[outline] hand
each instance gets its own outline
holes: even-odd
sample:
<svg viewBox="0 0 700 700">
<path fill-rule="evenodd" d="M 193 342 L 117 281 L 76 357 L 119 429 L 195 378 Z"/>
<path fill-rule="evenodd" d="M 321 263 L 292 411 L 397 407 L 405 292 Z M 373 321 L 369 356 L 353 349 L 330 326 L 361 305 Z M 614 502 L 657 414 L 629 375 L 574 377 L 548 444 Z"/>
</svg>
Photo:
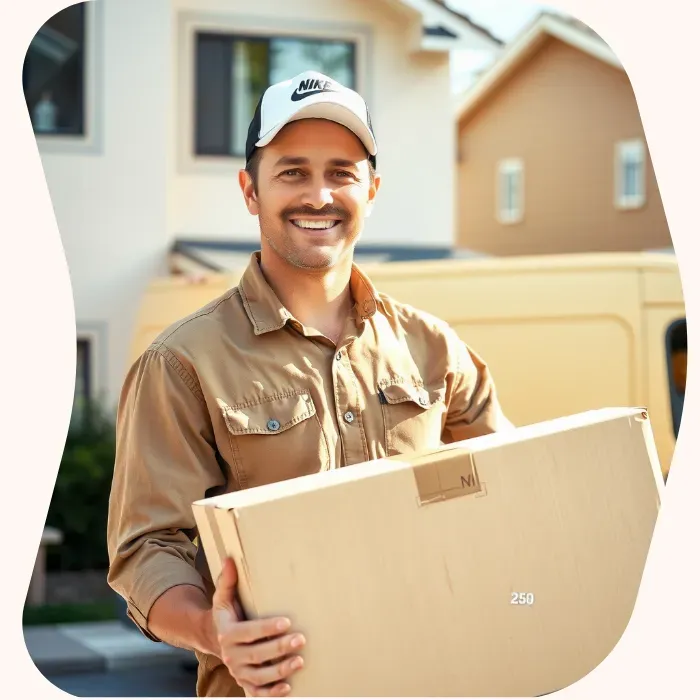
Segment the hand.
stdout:
<svg viewBox="0 0 700 700">
<path fill-rule="evenodd" d="M 237 571 L 232 560 L 226 559 L 212 602 L 212 616 L 220 649 L 220 657 L 239 686 L 250 696 L 286 696 L 291 691 L 287 679 L 303 667 L 303 659 L 297 654 L 305 644 L 304 636 L 290 632 L 291 621 L 283 618 L 275 618 L 246 621 L 236 599 Z"/>
</svg>

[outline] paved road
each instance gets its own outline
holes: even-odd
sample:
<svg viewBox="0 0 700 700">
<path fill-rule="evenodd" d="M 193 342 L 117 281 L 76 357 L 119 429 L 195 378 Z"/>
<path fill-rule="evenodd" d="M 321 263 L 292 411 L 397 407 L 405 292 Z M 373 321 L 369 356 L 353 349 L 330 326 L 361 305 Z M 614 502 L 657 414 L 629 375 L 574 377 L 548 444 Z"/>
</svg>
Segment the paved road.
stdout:
<svg viewBox="0 0 700 700">
<path fill-rule="evenodd" d="M 100 673 L 85 673 L 47 676 L 49 681 L 63 691 L 78 697 L 195 697 L 196 670 L 189 671 L 177 665 L 146 669 L 130 669 Z"/>
</svg>

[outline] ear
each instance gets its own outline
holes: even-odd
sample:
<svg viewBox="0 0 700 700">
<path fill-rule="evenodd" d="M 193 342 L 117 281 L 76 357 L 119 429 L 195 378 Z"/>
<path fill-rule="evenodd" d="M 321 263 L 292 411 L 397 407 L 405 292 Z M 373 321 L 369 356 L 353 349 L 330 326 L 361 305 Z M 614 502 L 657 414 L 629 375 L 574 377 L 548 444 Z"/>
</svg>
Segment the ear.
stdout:
<svg viewBox="0 0 700 700">
<path fill-rule="evenodd" d="M 246 206 L 250 214 L 255 216 L 259 214 L 259 209 L 256 195 L 252 179 L 249 173 L 243 168 L 239 173 L 239 184 L 244 197 Z"/>
<path fill-rule="evenodd" d="M 378 191 L 381 184 L 381 177 L 379 174 L 375 173 L 374 181 L 370 186 L 367 206 L 365 212 L 365 218 L 371 216 Z"/>
</svg>

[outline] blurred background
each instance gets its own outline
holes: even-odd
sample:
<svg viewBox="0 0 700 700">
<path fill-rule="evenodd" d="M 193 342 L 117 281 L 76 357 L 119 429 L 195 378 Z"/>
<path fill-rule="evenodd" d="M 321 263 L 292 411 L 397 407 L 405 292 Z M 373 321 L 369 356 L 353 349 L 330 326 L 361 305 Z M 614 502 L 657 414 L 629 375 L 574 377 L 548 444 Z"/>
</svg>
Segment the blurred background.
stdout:
<svg viewBox="0 0 700 700">
<path fill-rule="evenodd" d="M 666 477 L 684 401 L 687 347 L 682 293 L 669 232 L 632 87 L 611 48 L 590 27 L 542 4 L 515 0 L 259 0 L 253 5 L 243 0 L 93 0 L 72 5 L 45 21 L 28 48 L 22 76 L 25 96 L 70 271 L 76 308 L 77 360 L 73 417 L 24 612 L 25 639 L 36 665 L 54 684 L 77 696 L 194 696 L 195 667 L 189 654 L 146 640 L 126 618 L 122 603 L 106 585 L 106 516 L 114 454 L 114 414 L 124 374 L 145 346 L 167 324 L 197 308 L 233 284 L 258 242 L 257 220 L 246 212 L 237 182 L 248 124 L 264 88 L 307 69 L 319 70 L 360 91 L 369 104 L 380 147 L 381 196 L 356 251 L 356 260 L 375 274 L 379 288 L 447 319 L 490 361 L 510 417 L 520 424 L 614 403 L 650 405 Z"/>
</svg>

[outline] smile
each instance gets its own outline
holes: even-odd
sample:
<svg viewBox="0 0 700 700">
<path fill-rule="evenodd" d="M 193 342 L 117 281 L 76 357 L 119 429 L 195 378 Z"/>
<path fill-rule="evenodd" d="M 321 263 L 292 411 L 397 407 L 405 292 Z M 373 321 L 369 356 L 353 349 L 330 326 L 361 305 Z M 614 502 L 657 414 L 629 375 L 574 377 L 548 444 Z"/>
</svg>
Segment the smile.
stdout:
<svg viewBox="0 0 700 700">
<path fill-rule="evenodd" d="M 309 220 L 299 219 L 291 219 L 290 222 L 298 228 L 306 230 L 328 230 L 338 225 L 341 221 L 337 219 Z"/>
</svg>

